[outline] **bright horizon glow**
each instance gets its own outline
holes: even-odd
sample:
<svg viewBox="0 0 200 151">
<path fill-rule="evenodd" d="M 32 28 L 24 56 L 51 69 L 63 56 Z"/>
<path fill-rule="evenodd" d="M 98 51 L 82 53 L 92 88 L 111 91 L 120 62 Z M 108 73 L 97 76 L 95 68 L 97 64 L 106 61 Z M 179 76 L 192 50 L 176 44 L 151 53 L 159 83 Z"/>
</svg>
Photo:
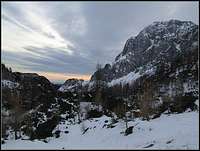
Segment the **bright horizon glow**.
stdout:
<svg viewBox="0 0 200 151">
<path fill-rule="evenodd" d="M 39 75 L 44 76 L 52 82 L 63 82 L 67 80 L 67 79 L 71 79 L 73 78 L 78 79 L 82 79 L 87 81 L 90 80 L 91 75 L 75 74 L 64 74 L 60 73 L 48 72 L 37 72 Z"/>
</svg>

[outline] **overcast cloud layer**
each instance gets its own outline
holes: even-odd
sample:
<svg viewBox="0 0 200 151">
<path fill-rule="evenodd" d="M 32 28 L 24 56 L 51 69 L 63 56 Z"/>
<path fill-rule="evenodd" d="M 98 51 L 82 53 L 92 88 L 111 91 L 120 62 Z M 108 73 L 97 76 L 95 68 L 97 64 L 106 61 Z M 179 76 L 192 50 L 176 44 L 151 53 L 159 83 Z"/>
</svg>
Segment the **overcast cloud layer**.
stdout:
<svg viewBox="0 0 200 151">
<path fill-rule="evenodd" d="M 53 81 L 62 81 L 72 76 L 87 79 L 95 70 L 96 63 L 98 62 L 103 64 L 112 62 L 117 55 L 121 52 L 126 41 L 130 36 L 135 36 L 146 26 L 155 21 L 161 21 L 173 19 L 188 20 L 198 24 L 199 13 L 198 2 L 2 2 L 2 14 L 1 12 L 2 22 L 1 26 L 2 36 L 2 62 L 11 67 L 16 71 L 27 72 L 38 72 Z"/>
</svg>

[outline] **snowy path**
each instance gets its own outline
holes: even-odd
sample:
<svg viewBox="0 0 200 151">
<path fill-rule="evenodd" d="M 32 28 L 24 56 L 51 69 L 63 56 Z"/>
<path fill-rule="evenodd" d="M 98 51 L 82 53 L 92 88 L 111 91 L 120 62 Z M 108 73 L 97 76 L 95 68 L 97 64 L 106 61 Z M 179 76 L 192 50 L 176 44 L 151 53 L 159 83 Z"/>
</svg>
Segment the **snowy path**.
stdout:
<svg viewBox="0 0 200 151">
<path fill-rule="evenodd" d="M 105 116 L 98 118 L 94 119 L 90 122 L 88 120 L 84 122 L 85 128 L 89 127 L 89 129 L 83 136 L 81 130 L 82 124 L 70 125 L 62 124 L 58 126 L 61 131 L 69 130 L 69 134 L 61 133 L 61 137 L 57 138 L 49 138 L 47 143 L 39 141 L 32 141 L 18 140 L 16 141 L 12 140 L 6 141 L 6 143 L 2 145 L 2 149 L 199 149 L 199 112 L 187 112 L 187 113 L 168 115 L 163 115 L 159 118 L 149 121 L 142 121 L 139 119 L 137 119 L 133 122 L 129 122 L 129 126 L 136 125 L 134 124 L 139 123 L 133 130 L 133 134 L 126 136 L 120 134 L 125 128 L 125 124 L 122 122 L 115 123 L 116 127 L 112 128 L 102 128 L 105 123 L 105 120 L 110 120 L 110 118 Z M 65 127 L 68 126 L 68 129 Z"/>
</svg>

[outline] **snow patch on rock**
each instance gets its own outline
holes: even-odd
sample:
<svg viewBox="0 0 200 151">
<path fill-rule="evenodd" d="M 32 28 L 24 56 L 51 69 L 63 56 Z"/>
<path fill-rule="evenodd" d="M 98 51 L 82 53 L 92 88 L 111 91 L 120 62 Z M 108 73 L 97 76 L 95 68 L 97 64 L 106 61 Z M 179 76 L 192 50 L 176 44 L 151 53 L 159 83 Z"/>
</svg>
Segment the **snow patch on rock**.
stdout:
<svg viewBox="0 0 200 151">
<path fill-rule="evenodd" d="M 17 88 L 19 85 L 19 83 L 10 81 L 11 80 L 3 80 L 2 79 L 1 84 L 4 89 L 4 87 L 7 88 L 5 87 L 12 89 Z"/>
</svg>

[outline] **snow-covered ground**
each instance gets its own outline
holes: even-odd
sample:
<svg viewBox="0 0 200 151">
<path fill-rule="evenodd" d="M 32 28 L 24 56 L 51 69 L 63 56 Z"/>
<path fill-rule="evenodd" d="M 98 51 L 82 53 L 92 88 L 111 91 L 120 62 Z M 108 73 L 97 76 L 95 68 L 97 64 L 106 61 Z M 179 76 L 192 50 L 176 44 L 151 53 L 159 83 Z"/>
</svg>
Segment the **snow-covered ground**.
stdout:
<svg viewBox="0 0 200 151">
<path fill-rule="evenodd" d="M 113 124 L 117 127 L 111 128 L 106 128 L 103 124 L 109 124 L 111 119 L 110 117 L 104 116 L 91 120 L 87 120 L 80 124 L 70 125 L 66 122 L 63 124 L 58 125 L 57 129 L 62 130 L 61 135 L 58 139 L 53 137 L 47 139 L 48 143 L 43 142 L 38 140 L 33 141 L 25 140 L 7 140 L 5 144 L 2 145 L 2 149 L 199 149 L 199 112 L 195 111 L 196 112 L 187 112 L 179 114 L 172 114 L 170 115 L 164 114 L 159 118 L 148 121 L 143 121 L 139 119 L 135 119 L 135 121 L 131 121 L 127 124 L 130 126 L 138 125 L 133 128 L 133 133 L 127 136 L 122 133 L 125 129 L 125 124 L 123 121 Z M 83 135 L 83 129 L 84 129 L 89 128 Z M 67 130 L 70 133 L 63 133 Z"/>
</svg>

